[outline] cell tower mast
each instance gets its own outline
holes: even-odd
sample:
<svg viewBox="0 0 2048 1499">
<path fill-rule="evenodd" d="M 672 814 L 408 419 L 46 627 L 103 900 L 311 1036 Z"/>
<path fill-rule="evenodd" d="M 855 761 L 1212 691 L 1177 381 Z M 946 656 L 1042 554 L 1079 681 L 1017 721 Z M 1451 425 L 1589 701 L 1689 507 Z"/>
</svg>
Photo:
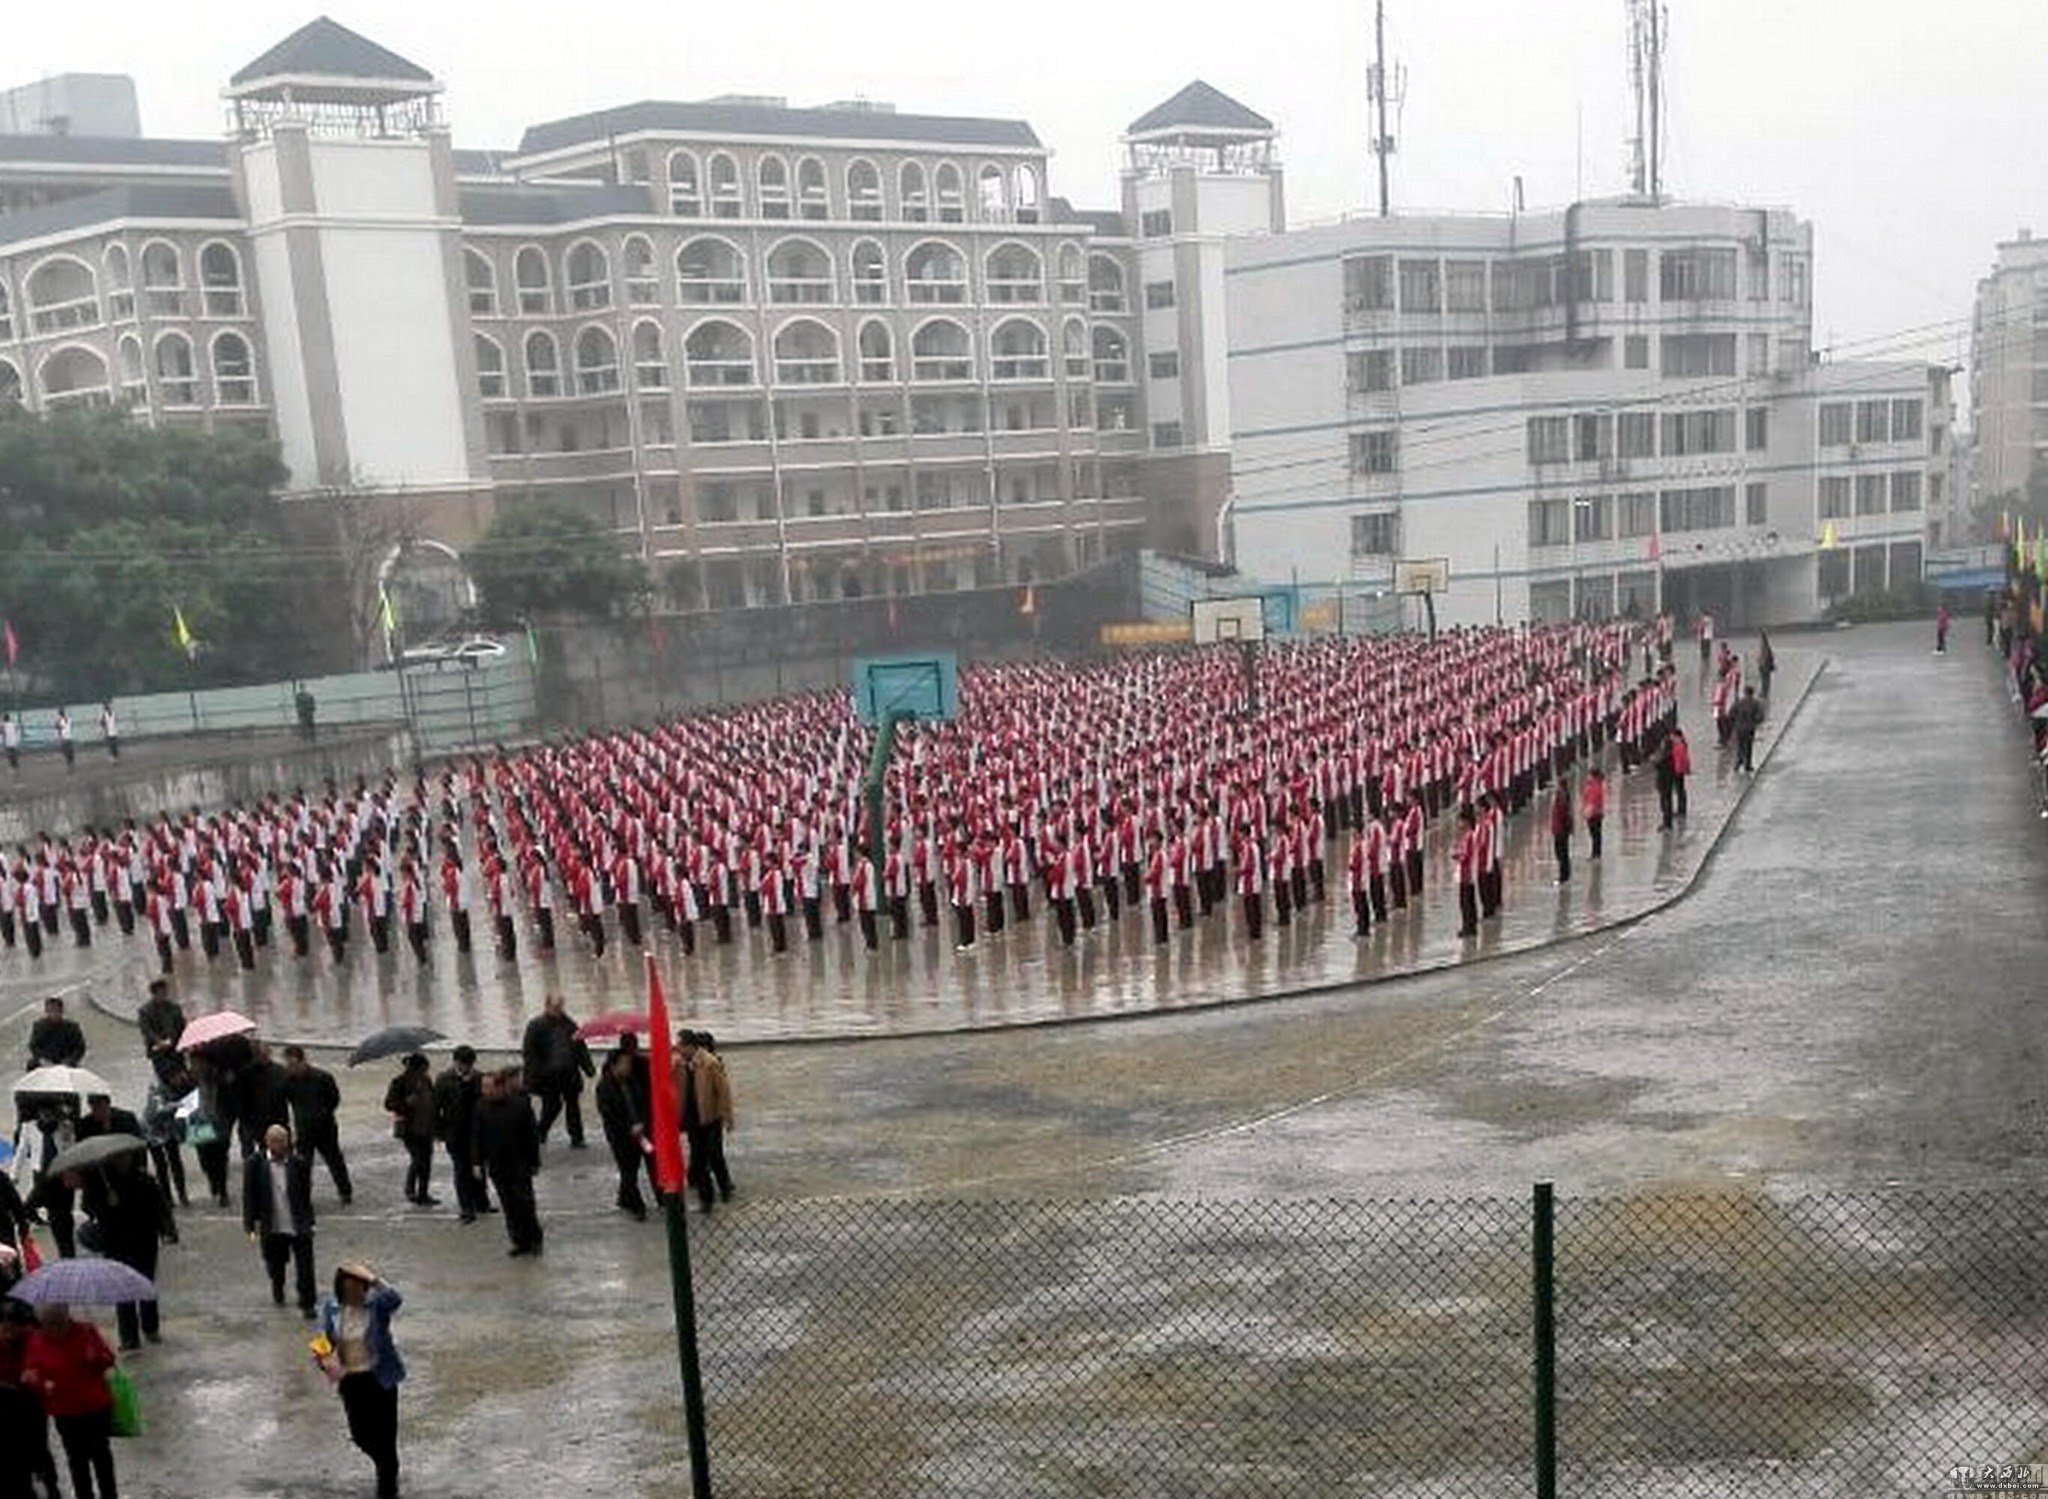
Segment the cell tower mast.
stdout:
<svg viewBox="0 0 2048 1499">
<path fill-rule="evenodd" d="M 1384 0 L 1375 0 L 1375 37 L 1376 59 L 1369 76 L 1369 96 L 1373 109 L 1375 128 L 1371 149 L 1377 159 L 1379 214 L 1384 217 L 1390 214 L 1389 159 L 1396 149 L 1395 136 L 1389 131 L 1388 110 L 1390 101 L 1398 108 L 1405 95 L 1405 70 L 1397 66 L 1390 75 L 1386 57 Z"/>
<path fill-rule="evenodd" d="M 1669 19 L 1663 0 L 1626 0 L 1629 29 L 1629 68 L 1635 108 L 1635 133 L 1631 140 L 1631 185 L 1634 192 L 1657 202 L 1661 197 L 1661 141 L 1664 107 L 1664 52 Z"/>
</svg>

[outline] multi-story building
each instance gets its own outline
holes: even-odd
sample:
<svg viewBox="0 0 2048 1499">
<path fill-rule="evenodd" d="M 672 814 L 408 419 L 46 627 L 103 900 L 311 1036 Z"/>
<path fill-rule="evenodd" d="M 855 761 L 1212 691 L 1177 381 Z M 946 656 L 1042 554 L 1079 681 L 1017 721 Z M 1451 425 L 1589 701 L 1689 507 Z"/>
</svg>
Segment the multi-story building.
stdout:
<svg viewBox="0 0 2048 1499">
<path fill-rule="evenodd" d="M 1975 494 L 1991 501 L 2024 494 L 2048 446 L 2048 240 L 2037 240 L 2023 228 L 2014 240 L 1998 244 L 1993 271 L 1978 283 L 1972 320 L 1970 401 Z"/>
<path fill-rule="evenodd" d="M 1814 505 L 1819 527 L 1815 587 L 1823 604 L 1852 593 L 1907 586 L 1922 579 L 1928 549 L 1942 544 L 1951 518 L 1953 402 L 1949 369 L 1921 362 L 1867 362 L 1817 365 L 1811 376 Z"/>
</svg>

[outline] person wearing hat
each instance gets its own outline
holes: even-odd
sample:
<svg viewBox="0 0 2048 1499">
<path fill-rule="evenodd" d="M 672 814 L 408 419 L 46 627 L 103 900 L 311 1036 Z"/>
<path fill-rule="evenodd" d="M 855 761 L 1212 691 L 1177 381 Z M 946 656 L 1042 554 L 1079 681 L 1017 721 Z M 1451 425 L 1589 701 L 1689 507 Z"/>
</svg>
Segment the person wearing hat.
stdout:
<svg viewBox="0 0 2048 1499">
<path fill-rule="evenodd" d="M 332 1295 L 323 1300 L 319 1310 L 319 1329 L 329 1352 L 323 1355 L 323 1364 L 338 1377 L 337 1388 L 345 1413 L 351 1440 L 375 1465 L 378 1499 L 394 1499 L 398 1492 L 397 1393 L 407 1373 L 391 1334 L 390 1321 L 403 1303 L 401 1292 L 384 1281 L 373 1266 L 361 1261 L 345 1261 L 336 1268 Z"/>
</svg>

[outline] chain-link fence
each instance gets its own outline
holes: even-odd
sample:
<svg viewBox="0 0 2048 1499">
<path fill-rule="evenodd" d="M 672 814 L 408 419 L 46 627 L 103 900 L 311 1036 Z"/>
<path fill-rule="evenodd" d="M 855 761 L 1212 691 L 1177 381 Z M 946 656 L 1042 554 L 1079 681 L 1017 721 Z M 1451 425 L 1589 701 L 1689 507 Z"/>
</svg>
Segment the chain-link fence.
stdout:
<svg viewBox="0 0 2048 1499">
<path fill-rule="evenodd" d="M 1528 1201 L 1036 1202 L 811 1202 L 724 1213 L 692 1236 L 715 1492 L 722 1496 L 1165 1496 L 1852 1495 L 1949 1493 L 1953 1465 L 2038 1459 L 2048 1443 L 2048 1379 L 2040 1360 L 2048 1269 L 2048 1207 L 2035 1197 L 1956 1196 L 1561 1198 L 1555 1217 L 1555 1392 L 1540 1376 L 1536 1218 Z M 1556 1427 L 1556 1473 L 1538 1462 L 1538 1429 Z"/>
</svg>

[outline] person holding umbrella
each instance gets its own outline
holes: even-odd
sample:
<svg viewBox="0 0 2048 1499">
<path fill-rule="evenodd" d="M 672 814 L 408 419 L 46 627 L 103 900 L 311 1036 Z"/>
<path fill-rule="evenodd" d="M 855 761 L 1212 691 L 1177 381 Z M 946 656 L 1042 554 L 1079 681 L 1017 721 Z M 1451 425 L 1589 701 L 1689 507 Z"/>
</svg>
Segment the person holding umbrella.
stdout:
<svg viewBox="0 0 2048 1499">
<path fill-rule="evenodd" d="M 398 1492 L 397 1393 L 407 1371 L 391 1336 L 390 1321 L 403 1304 L 402 1294 L 383 1280 L 373 1267 L 361 1261 L 348 1261 L 336 1268 L 331 1297 L 324 1299 L 319 1311 L 320 1329 L 327 1351 L 322 1364 L 338 1376 L 337 1388 L 346 1416 L 351 1440 L 375 1465 L 378 1499 L 394 1499 Z"/>
<path fill-rule="evenodd" d="M 245 1160 L 242 1202 L 245 1232 L 259 1239 L 275 1305 L 284 1305 L 284 1278 L 287 1261 L 294 1267 L 298 1308 L 308 1320 L 315 1316 L 315 1289 L 313 1251 L 314 1215 L 309 1158 L 293 1151 L 289 1129 L 275 1124 L 266 1131 L 262 1151 Z"/>
<path fill-rule="evenodd" d="M 75 1194 L 50 1168 L 50 1163 L 75 1140 L 75 1095 L 40 1094 L 31 1096 L 16 1094 L 24 1113 L 15 1139 L 17 1175 L 31 1183 L 26 1202 L 30 1212 L 40 1211 L 49 1225 L 60 1257 L 68 1258 L 76 1253 L 74 1209 Z"/>
<path fill-rule="evenodd" d="M 46 1414 L 54 1420 L 65 1451 L 75 1497 L 84 1499 L 117 1499 L 118 1492 L 111 1446 L 113 1399 L 106 1376 L 118 1360 L 96 1325 L 73 1319 L 67 1303 L 44 1300 L 40 1305 L 38 1326 L 29 1332 L 22 1357 L 21 1386 L 38 1397 Z"/>
<path fill-rule="evenodd" d="M 401 1073 L 388 1085 L 383 1107 L 393 1120 L 393 1133 L 406 1148 L 410 1159 L 405 1181 L 406 1200 L 420 1206 L 437 1206 L 438 1200 L 429 1193 L 436 1119 L 435 1093 L 426 1056 L 414 1051 L 404 1057 Z"/>
<path fill-rule="evenodd" d="M 82 1196 L 99 1238 L 99 1250 L 106 1258 L 126 1265 L 148 1280 L 154 1281 L 160 1242 L 176 1243 L 178 1235 L 169 1205 L 157 1183 L 142 1166 L 147 1148 L 138 1136 L 131 1142 L 121 1133 L 103 1136 L 108 1152 L 97 1166 L 75 1174 L 82 1177 Z M 160 1341 L 159 1301 L 153 1298 L 116 1302 L 117 1327 L 122 1351 L 138 1350 L 144 1337 L 152 1344 Z"/>
</svg>

